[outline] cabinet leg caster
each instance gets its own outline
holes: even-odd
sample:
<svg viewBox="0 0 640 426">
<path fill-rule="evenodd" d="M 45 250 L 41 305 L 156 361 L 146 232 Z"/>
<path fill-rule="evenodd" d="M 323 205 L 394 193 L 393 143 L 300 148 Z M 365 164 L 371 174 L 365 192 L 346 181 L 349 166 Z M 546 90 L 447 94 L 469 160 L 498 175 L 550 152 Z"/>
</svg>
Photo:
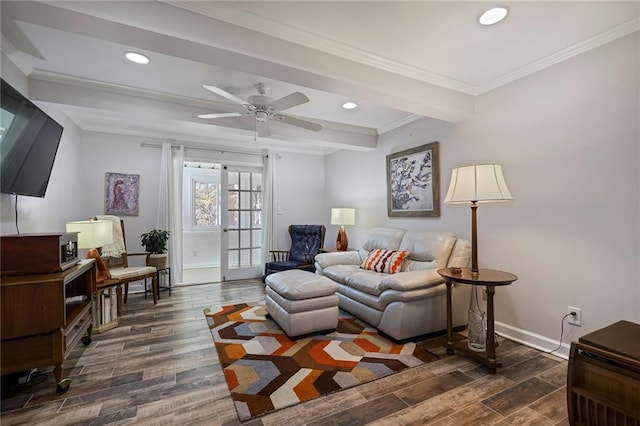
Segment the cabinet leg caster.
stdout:
<svg viewBox="0 0 640 426">
<path fill-rule="evenodd" d="M 92 341 L 92 340 L 91 336 L 84 336 L 81 338 L 81 342 L 86 346 L 89 345 Z"/>
<path fill-rule="evenodd" d="M 57 383 L 56 386 L 56 392 L 60 395 L 61 395 L 67 392 L 71 384 L 71 380 L 67 378 L 66 378 Z"/>
</svg>

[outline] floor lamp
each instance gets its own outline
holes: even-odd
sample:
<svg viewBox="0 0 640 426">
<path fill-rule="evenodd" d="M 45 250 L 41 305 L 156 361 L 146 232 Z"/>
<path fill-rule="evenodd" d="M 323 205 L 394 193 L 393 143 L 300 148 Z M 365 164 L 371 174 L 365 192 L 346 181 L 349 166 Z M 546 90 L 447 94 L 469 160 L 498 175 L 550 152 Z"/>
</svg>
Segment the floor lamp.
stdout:
<svg viewBox="0 0 640 426">
<path fill-rule="evenodd" d="M 107 270 L 99 252 L 98 248 L 113 242 L 113 225 L 111 221 L 89 220 L 85 221 L 80 221 L 70 222 L 66 224 L 66 228 L 67 232 L 78 232 L 78 249 L 88 249 L 87 258 L 91 258 L 95 259 L 97 266 L 97 283 L 103 282 L 106 277 Z"/>
<path fill-rule="evenodd" d="M 331 224 L 340 226 L 337 238 L 336 245 L 336 249 L 339 251 L 343 251 L 347 250 L 348 246 L 348 241 L 344 225 L 355 225 L 355 209 L 351 208 L 331 208 Z"/>
<path fill-rule="evenodd" d="M 475 278 L 479 278 L 477 234 L 477 203 L 496 202 L 513 200 L 505 181 L 501 166 L 497 164 L 482 164 L 460 167 L 452 170 L 451 181 L 444 203 L 452 204 L 461 203 L 471 203 L 472 225 L 471 239 L 472 243 L 472 253 L 471 276 Z M 486 319 L 485 312 L 481 310 L 476 287 L 474 286 L 471 293 L 468 315 L 468 347 L 475 351 L 484 351 L 486 347 Z"/>
</svg>

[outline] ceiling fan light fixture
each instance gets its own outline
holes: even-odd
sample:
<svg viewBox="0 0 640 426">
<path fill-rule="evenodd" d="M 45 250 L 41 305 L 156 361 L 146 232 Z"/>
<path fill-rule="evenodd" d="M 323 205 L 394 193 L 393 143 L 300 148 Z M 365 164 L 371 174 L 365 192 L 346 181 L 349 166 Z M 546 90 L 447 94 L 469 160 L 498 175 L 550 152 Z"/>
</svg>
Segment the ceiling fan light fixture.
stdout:
<svg viewBox="0 0 640 426">
<path fill-rule="evenodd" d="M 481 15 L 479 19 L 479 23 L 486 26 L 495 24 L 503 20 L 507 15 L 509 11 L 506 6 L 497 6 L 487 10 Z"/>
<path fill-rule="evenodd" d="M 256 121 L 261 122 L 266 122 L 268 117 L 268 115 L 266 111 L 258 111 L 255 113 Z"/>
<path fill-rule="evenodd" d="M 137 64 L 146 64 L 150 62 L 150 58 L 145 55 L 137 52 L 135 52 L 130 51 L 125 53 L 125 56 L 128 60 Z"/>
<path fill-rule="evenodd" d="M 349 102 L 346 102 L 341 106 L 345 109 L 349 110 L 354 109 L 357 107 L 357 103 L 356 103 L 352 101 L 347 101 Z"/>
</svg>

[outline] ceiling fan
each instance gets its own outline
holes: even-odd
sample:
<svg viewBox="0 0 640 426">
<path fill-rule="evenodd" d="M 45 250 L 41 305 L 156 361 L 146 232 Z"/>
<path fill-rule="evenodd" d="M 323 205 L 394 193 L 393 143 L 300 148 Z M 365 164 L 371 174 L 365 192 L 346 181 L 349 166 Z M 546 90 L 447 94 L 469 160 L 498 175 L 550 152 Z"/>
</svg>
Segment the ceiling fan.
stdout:
<svg viewBox="0 0 640 426">
<path fill-rule="evenodd" d="M 263 83 L 258 83 L 255 86 L 260 94 L 251 96 L 246 101 L 222 89 L 211 85 L 203 84 L 204 88 L 216 94 L 241 105 L 245 110 L 240 112 L 201 114 L 196 117 L 203 119 L 209 119 L 250 116 L 255 116 L 257 134 L 261 137 L 268 137 L 270 133 L 268 121 L 272 120 L 314 131 L 321 131 L 322 125 L 281 113 L 280 111 L 305 103 L 309 101 L 308 97 L 298 91 L 276 100 L 272 99 L 266 95 L 269 89 L 267 85 Z"/>
</svg>

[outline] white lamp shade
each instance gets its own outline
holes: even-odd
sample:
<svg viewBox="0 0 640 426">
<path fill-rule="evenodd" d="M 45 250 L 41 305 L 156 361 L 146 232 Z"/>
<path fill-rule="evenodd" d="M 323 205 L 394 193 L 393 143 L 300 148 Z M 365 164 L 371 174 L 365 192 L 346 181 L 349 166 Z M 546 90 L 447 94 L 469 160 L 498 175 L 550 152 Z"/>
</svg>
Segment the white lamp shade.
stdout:
<svg viewBox="0 0 640 426">
<path fill-rule="evenodd" d="M 355 225 L 355 209 L 351 208 L 331 208 L 331 225 Z"/>
<path fill-rule="evenodd" d="M 80 221 L 70 222 L 66 224 L 66 228 L 67 232 L 78 232 L 78 249 L 89 249 L 98 248 L 113 242 L 113 225 L 111 221 L 106 221 L 94 220 L 92 221 Z"/>
<path fill-rule="evenodd" d="M 501 165 L 495 164 L 484 164 L 478 165 L 465 166 L 453 169 L 452 172 L 450 185 L 444 203 L 488 202 L 493 202 L 504 201 L 513 199 L 506 185 Z"/>
</svg>

